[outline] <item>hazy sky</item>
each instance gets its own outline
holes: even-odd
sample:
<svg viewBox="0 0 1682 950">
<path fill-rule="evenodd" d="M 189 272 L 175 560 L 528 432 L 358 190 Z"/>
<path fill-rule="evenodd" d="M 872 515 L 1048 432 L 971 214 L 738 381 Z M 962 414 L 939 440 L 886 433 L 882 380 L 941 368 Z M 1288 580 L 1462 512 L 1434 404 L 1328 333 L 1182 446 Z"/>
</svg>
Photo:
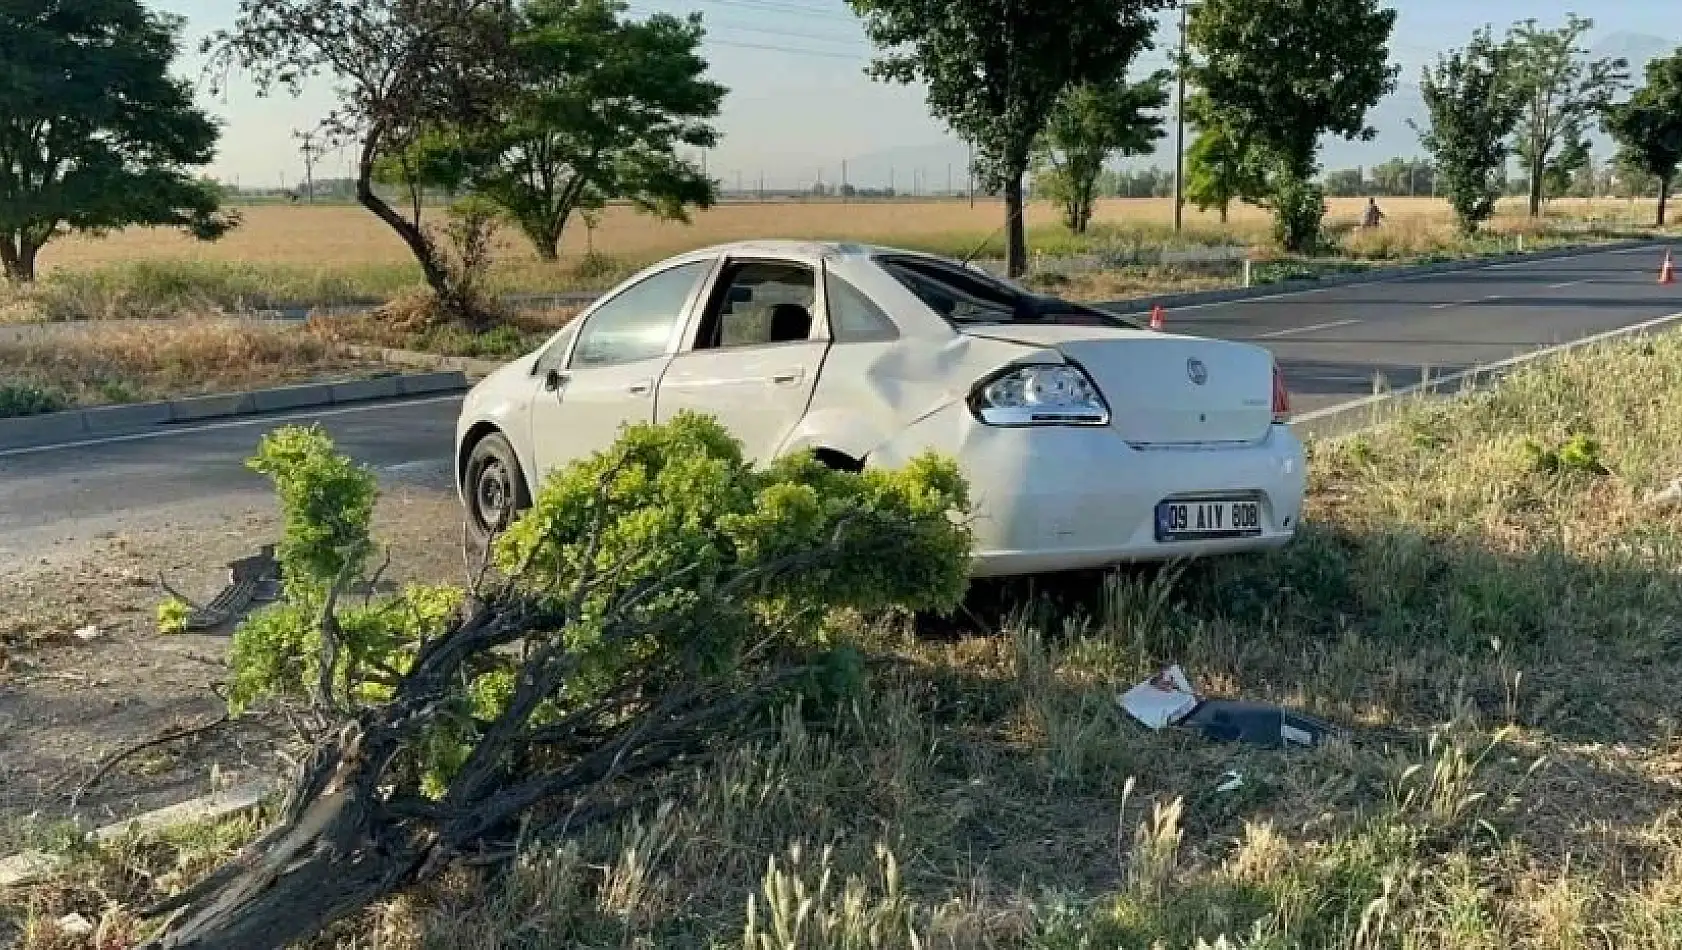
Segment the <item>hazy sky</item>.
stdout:
<svg viewBox="0 0 1682 950">
<path fill-rule="evenodd" d="M 894 148 L 936 145 L 946 140 L 942 126 L 927 115 L 920 89 L 876 84 L 862 74 L 870 49 L 858 23 L 841 0 L 630 0 L 632 13 L 701 11 L 708 26 L 708 55 L 715 79 L 731 89 L 720 122 L 724 140 L 708 157 L 709 168 L 728 183 L 739 173 L 751 182 L 762 172 L 771 188 L 812 182 L 818 174 L 835 181 L 840 160 Z M 1476 26 L 1492 22 L 1498 29 L 1521 17 L 1559 23 L 1573 9 L 1595 17 L 1595 41 L 1620 31 L 1650 34 L 1682 43 L 1676 0 L 1603 0 L 1597 4 L 1556 0 L 1399 0 L 1400 18 L 1391 51 L 1409 81 L 1440 48 L 1461 44 Z M 247 83 L 236 80 L 225 99 L 204 97 L 206 107 L 227 122 L 219 158 L 211 173 L 249 186 L 297 182 L 303 167 L 290 131 L 311 127 L 331 100 L 325 85 L 296 100 L 282 93 L 265 100 L 254 96 Z M 182 70 L 198 76 L 197 40 L 213 29 L 232 24 L 238 0 L 160 0 L 158 7 L 186 16 L 193 51 Z M 344 157 L 328 157 L 316 173 L 323 178 L 346 173 Z M 1177 23 L 1158 31 L 1159 46 L 1177 43 Z M 1157 50 L 1148 65 L 1161 65 L 1163 52 Z M 1412 143 L 1398 143 L 1399 151 L 1411 151 Z"/>
</svg>

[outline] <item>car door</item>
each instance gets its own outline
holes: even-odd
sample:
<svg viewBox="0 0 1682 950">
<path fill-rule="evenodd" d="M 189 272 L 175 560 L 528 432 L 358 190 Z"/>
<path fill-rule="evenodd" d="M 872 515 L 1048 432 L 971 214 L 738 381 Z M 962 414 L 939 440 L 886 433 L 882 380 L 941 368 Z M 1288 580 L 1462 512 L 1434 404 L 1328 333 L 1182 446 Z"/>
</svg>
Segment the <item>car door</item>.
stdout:
<svg viewBox="0 0 1682 950">
<path fill-rule="evenodd" d="M 587 313 L 565 354 L 558 354 L 551 365 L 542 357 L 536 369 L 530 423 L 533 455 L 540 477 L 555 468 L 586 457 L 611 445 L 624 425 L 653 421 L 659 382 L 678 343 L 697 294 L 717 259 L 708 258 L 679 264 L 650 275 L 625 288 Z"/>
<path fill-rule="evenodd" d="M 725 259 L 682 349 L 667 368 L 661 382 L 656 416 L 663 421 L 686 409 L 714 415 L 742 443 L 746 457 L 761 462 L 771 459 L 804 416 L 830 343 L 817 261 L 755 257 Z"/>
</svg>

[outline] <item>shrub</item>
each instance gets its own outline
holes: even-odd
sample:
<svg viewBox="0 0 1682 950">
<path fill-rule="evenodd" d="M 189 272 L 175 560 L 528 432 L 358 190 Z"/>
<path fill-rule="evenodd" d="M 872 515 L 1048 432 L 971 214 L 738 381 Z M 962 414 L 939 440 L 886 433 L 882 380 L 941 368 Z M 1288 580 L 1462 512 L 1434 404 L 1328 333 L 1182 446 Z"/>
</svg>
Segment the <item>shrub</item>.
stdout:
<svg viewBox="0 0 1682 950">
<path fill-rule="evenodd" d="M 1281 175 L 1272 200 L 1275 215 L 1274 236 L 1280 246 L 1293 253 L 1310 253 L 1317 250 L 1322 241 L 1322 226 L 1327 210 L 1324 190 L 1314 182 Z"/>
<path fill-rule="evenodd" d="M 0 418 L 14 418 L 60 411 L 68 407 L 68 400 L 58 392 L 27 384 L 0 384 Z"/>
</svg>

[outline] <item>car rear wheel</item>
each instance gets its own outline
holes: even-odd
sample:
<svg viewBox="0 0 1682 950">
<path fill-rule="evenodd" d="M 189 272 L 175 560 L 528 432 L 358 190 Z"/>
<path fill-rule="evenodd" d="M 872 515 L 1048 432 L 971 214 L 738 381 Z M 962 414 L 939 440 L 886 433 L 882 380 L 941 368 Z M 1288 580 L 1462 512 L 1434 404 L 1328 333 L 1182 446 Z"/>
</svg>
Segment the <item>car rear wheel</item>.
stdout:
<svg viewBox="0 0 1682 950">
<path fill-rule="evenodd" d="M 531 503 L 521 467 L 511 445 L 501 433 L 490 433 L 475 444 L 464 471 L 463 486 L 469 532 L 475 542 L 482 545 L 507 528 Z"/>
</svg>

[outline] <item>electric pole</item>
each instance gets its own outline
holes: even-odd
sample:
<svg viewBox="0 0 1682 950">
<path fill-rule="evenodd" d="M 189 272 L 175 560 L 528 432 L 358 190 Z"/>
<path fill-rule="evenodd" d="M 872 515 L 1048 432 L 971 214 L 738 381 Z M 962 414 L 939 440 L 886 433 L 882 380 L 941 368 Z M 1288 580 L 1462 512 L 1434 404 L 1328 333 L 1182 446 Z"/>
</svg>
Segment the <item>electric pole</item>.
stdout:
<svg viewBox="0 0 1682 950">
<path fill-rule="evenodd" d="M 299 132 L 295 130 L 292 136 L 299 141 L 306 174 L 306 200 L 313 205 L 313 170 L 316 159 L 320 156 L 320 151 L 316 145 L 314 132 Z"/>
<path fill-rule="evenodd" d="M 1176 233 L 1181 232 L 1183 228 L 1184 189 L 1185 115 L 1187 48 L 1187 16 L 1190 0 L 1180 0 L 1180 41 L 1177 68 L 1176 145 L 1176 158 L 1174 180 L 1174 229 Z"/>
</svg>

